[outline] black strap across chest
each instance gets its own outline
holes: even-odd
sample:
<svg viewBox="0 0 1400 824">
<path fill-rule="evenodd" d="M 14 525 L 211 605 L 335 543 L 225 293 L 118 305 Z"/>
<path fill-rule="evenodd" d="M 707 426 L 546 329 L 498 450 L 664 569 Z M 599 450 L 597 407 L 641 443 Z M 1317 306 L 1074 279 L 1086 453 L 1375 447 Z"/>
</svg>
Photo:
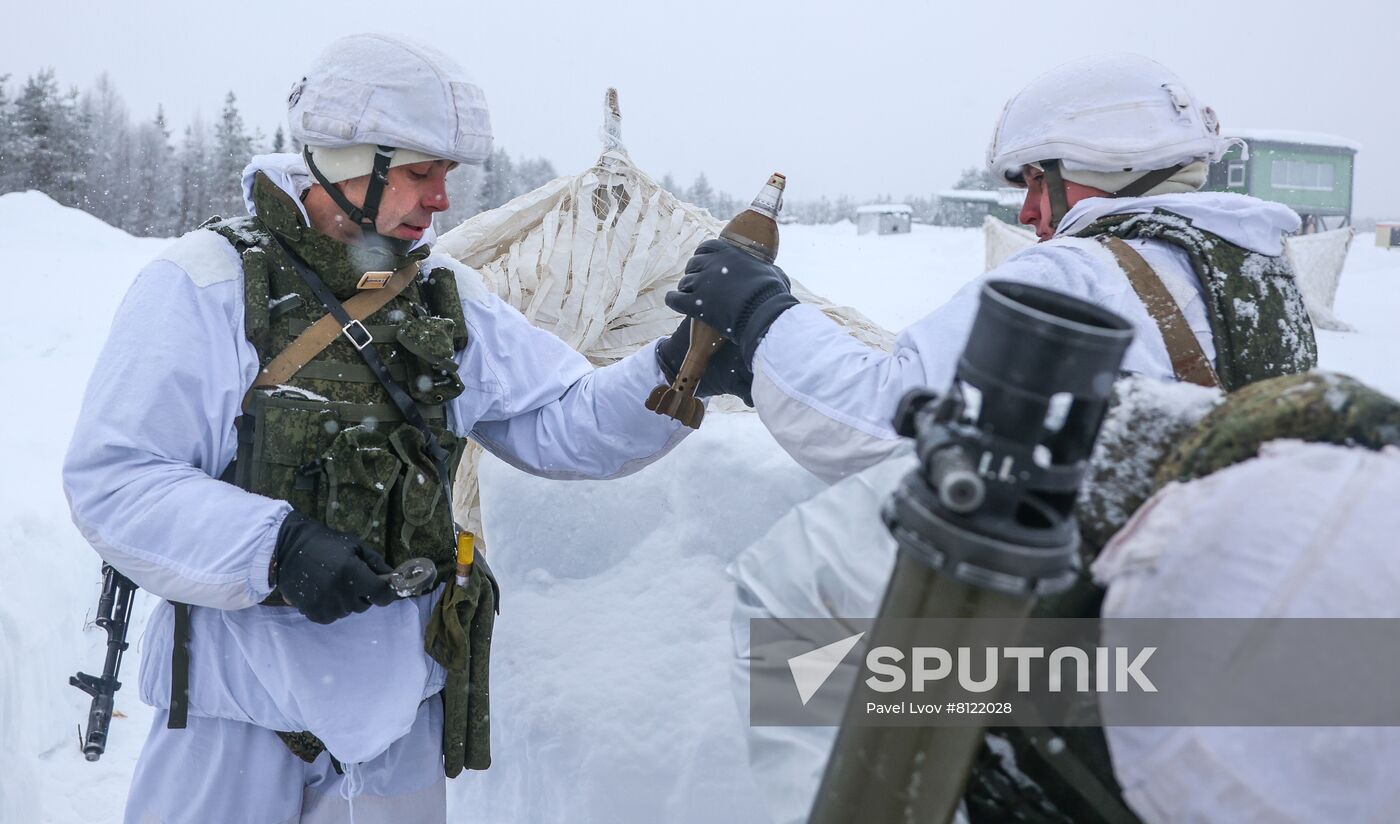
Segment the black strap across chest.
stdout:
<svg viewBox="0 0 1400 824">
<path fill-rule="evenodd" d="M 391 375 L 372 345 L 373 337 L 361 322 L 353 319 L 318 275 L 290 247 L 282 246 L 298 274 L 345 331 L 346 336 L 356 348 L 370 370 L 389 395 L 392 402 L 408 423 L 418 429 L 424 439 L 425 448 L 436 469 L 446 505 L 452 507 L 452 483 L 449 453 L 442 446 L 428 425 L 419 407 L 407 392 Z"/>
</svg>

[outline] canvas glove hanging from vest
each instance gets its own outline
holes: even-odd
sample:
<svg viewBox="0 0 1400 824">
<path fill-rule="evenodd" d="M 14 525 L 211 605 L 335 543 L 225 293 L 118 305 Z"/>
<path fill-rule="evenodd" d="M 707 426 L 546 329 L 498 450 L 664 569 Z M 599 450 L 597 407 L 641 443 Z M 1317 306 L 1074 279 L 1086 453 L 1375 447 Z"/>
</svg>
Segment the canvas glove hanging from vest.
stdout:
<svg viewBox="0 0 1400 824">
<path fill-rule="evenodd" d="M 444 770 L 447 777 L 454 778 L 464 769 L 483 770 L 490 767 L 489 658 L 496 606 L 495 589 L 481 562 L 473 565 L 465 586 L 459 586 L 455 579 L 449 581 L 430 618 L 425 637 L 425 648 L 428 654 L 447 670 L 447 682 L 444 689 L 443 746 Z"/>
<path fill-rule="evenodd" d="M 329 624 L 352 613 L 364 612 L 372 606 L 382 606 L 393 602 L 397 596 L 380 574 L 391 573 L 392 569 L 377 552 L 366 547 L 353 537 L 331 529 L 292 510 L 288 513 L 279 531 L 275 552 L 274 584 L 284 599 L 314 623 Z"/>
</svg>

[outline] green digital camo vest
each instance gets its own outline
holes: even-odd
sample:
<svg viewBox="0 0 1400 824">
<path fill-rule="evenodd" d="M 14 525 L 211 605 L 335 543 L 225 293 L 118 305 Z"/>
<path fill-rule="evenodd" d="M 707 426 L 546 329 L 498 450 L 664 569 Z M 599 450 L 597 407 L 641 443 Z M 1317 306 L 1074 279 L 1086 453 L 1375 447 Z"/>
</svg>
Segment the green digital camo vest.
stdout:
<svg viewBox="0 0 1400 824">
<path fill-rule="evenodd" d="M 290 502 L 296 510 L 335 529 L 355 536 L 394 566 L 419 556 L 437 563 L 440 581 L 451 579 L 455 565 L 455 534 L 452 513 L 420 431 L 406 421 L 352 343 L 341 335 L 284 385 L 254 394 L 239 424 L 239 447 L 233 482 L 247 491 Z M 245 331 L 264 367 L 327 311 L 296 271 L 281 243 L 294 250 L 342 302 L 354 294 L 365 271 L 391 271 L 427 256 L 426 248 L 403 257 L 346 245 L 303 225 L 298 210 L 287 194 L 260 174 L 252 192 L 258 216 L 211 221 L 204 226 L 228 240 L 241 255 L 244 273 Z M 466 345 L 466 326 L 452 270 L 434 269 L 364 321 L 377 353 L 393 378 L 414 397 L 438 442 L 452 455 L 449 465 L 454 477 L 465 445 L 448 429 L 445 403 L 464 391 L 451 357 Z M 325 747 L 310 732 L 279 732 L 295 754 L 313 761 Z M 276 592 L 264 603 L 285 604 Z"/>
<path fill-rule="evenodd" d="M 1188 218 L 1160 209 L 1150 213 L 1107 216 L 1076 234 L 1080 238 L 1108 234 L 1124 239 L 1149 239 L 1168 243 L 1185 251 L 1202 286 L 1216 354 L 1216 371 L 1225 390 L 1230 392 L 1262 379 L 1307 371 L 1317 366 L 1317 350 L 1312 324 L 1297 286 L 1292 266 L 1284 256 L 1269 256 L 1237 246 L 1219 236 L 1196 227 Z"/>
<path fill-rule="evenodd" d="M 1187 218 L 1160 209 L 1148 214 L 1115 215 L 1096 222 L 1077 234 L 1080 238 L 1109 234 L 1125 239 L 1150 238 L 1183 248 L 1203 288 L 1216 354 L 1215 368 L 1225 391 L 1246 390 L 1230 398 L 1225 415 L 1213 413 L 1196 426 L 1195 451 L 1215 433 L 1228 432 L 1233 436 L 1213 436 L 1218 459 L 1204 459 L 1176 452 L 1163 466 L 1182 466 L 1176 477 L 1187 481 L 1257 454 L 1258 444 L 1281 435 L 1338 443 L 1363 443 L 1346 435 L 1357 428 L 1336 416 L 1316 413 L 1299 417 L 1284 416 L 1282 406 L 1259 403 L 1257 395 L 1272 398 L 1290 391 L 1308 410 L 1323 402 L 1316 378 L 1297 375 L 1316 367 L 1317 353 L 1313 329 L 1288 260 L 1247 250 L 1193 225 Z M 1024 822 L 1028 824 L 1076 824 L 1080 822 L 1134 822 L 1138 820 L 1122 799 L 1101 727 L 991 728 L 973 766 L 964 797 L 973 822 Z M 1034 614 L 1043 617 L 1093 617 L 1099 614 L 1104 592 L 1089 578 L 1088 567 L 1103 545 L 1087 538 L 1107 539 L 1102 523 L 1082 524 L 1081 577 L 1068 593 L 1039 601 Z M 1358 399 L 1352 408 L 1367 410 L 1363 417 L 1369 426 L 1400 410 L 1393 402 L 1353 381 L 1344 388 Z M 1097 718 L 1097 700 L 1087 695 L 1082 707 L 1086 719 Z M 1384 441 L 1382 430 L 1371 441 Z"/>
</svg>

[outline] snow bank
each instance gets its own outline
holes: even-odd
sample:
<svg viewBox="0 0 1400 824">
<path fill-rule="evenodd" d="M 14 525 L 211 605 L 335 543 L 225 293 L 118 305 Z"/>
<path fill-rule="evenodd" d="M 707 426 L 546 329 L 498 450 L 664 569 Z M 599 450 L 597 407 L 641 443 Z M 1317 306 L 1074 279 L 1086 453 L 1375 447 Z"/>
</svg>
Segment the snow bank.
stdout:
<svg viewBox="0 0 1400 824">
<path fill-rule="evenodd" d="M 728 628 L 735 597 L 724 567 L 790 508 L 826 487 L 778 449 L 754 415 L 714 414 L 667 458 L 631 477 L 607 482 L 566 482 L 535 479 L 491 457 L 482 465 L 483 512 L 493 566 L 503 587 L 502 610 L 496 625 L 492 666 L 493 768 L 452 783 L 449 810 L 492 822 L 761 822 L 761 803 L 750 780 L 744 733 L 729 682 L 732 648 Z"/>
<path fill-rule="evenodd" d="M 1352 243 L 1339 283 L 1334 305 L 1335 315 L 1345 319 L 1355 333 L 1317 329 L 1320 366 L 1350 375 L 1395 398 L 1400 398 L 1400 324 L 1396 321 L 1400 308 L 1400 251 L 1387 250 L 1365 243 Z"/>
<path fill-rule="evenodd" d="M 136 703 L 131 686 L 119 693 L 119 708 L 129 717 L 114 719 L 111 730 L 112 750 L 96 765 L 86 764 L 76 745 L 76 726 L 87 719 L 88 698 L 66 682 L 79 669 L 99 675 L 106 634 L 83 630 L 98 591 L 100 562 L 71 524 L 60 484 L 60 466 L 84 387 L 118 301 L 140 265 L 168 242 L 163 240 L 138 240 L 80 211 L 64 208 L 36 191 L 0 196 L 0 270 L 40 287 L 25 311 L 10 312 L 0 327 L 0 366 L 15 391 L 0 431 L 0 491 L 0 545 L 6 548 L 12 567 L 0 580 L 0 795 L 0 822 L 116 821 L 150 712 Z M 129 684 L 134 683 L 137 662 L 133 654 L 124 669 Z"/>
<path fill-rule="evenodd" d="M 493 665 L 494 768 L 453 781 L 449 801 L 454 816 L 477 821 L 755 821 L 760 805 L 748 780 L 743 738 L 729 689 L 731 588 L 723 573 L 724 564 L 793 505 L 822 487 L 781 453 L 752 415 L 712 415 L 701 430 L 662 463 L 620 481 L 570 484 L 530 478 L 495 462 L 484 469 L 485 512 L 491 556 L 505 586 Z M 59 481 L 60 463 L 89 371 L 123 292 L 140 266 L 167 242 L 136 239 L 34 192 L 0 196 L 0 270 L 51 286 L 51 313 L 15 312 L 0 328 L 0 369 L 28 392 L 14 404 L 0 431 L 0 540 L 17 562 L 0 587 L 0 822 L 120 822 L 128 782 L 151 716 L 132 689 L 141 651 L 136 642 L 150 604 L 140 595 L 118 708 L 129 716 L 113 720 L 108 754 L 96 765 L 83 761 L 74 736 L 89 702 L 66 678 L 100 665 L 104 635 L 82 629 L 96 598 L 99 561 L 71 525 Z M 899 329 L 922 316 L 983 270 L 983 236 L 978 230 L 916 226 L 909 236 L 862 237 L 849 223 L 818 227 L 784 226 L 781 263 L 816 292 L 856 307 L 890 329 Z M 1357 326 L 1357 334 L 1319 332 L 1323 364 L 1400 396 L 1400 330 L 1391 314 L 1400 301 L 1400 255 L 1358 243 L 1352 249 L 1337 297 L 1337 312 Z"/>
<path fill-rule="evenodd" d="M 911 233 L 899 235 L 858 235 L 855 224 L 845 222 L 818 226 L 783 225 L 779 263 L 786 272 L 835 304 L 852 306 L 887 329 L 898 332 L 950 298 L 962 285 L 983 273 L 983 233 L 975 229 L 913 225 Z"/>
</svg>

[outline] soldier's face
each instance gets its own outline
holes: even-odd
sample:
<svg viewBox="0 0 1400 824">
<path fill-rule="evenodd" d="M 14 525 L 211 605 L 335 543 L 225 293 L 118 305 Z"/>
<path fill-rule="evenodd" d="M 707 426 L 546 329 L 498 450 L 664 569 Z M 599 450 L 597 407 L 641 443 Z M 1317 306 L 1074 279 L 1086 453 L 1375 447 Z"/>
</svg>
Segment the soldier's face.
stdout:
<svg viewBox="0 0 1400 824">
<path fill-rule="evenodd" d="M 1052 214 L 1043 170 L 1028 165 L 1023 168 L 1023 179 L 1026 184 L 1026 196 L 1018 216 L 1019 222 L 1035 229 L 1038 240 L 1043 242 L 1053 237 L 1055 230 L 1051 224 Z M 1064 184 L 1068 208 L 1072 207 L 1081 200 L 1092 197 L 1100 197 L 1108 194 L 1103 191 L 1066 180 Z"/>
<path fill-rule="evenodd" d="M 433 214 L 447 209 L 451 206 L 445 187 L 445 176 L 458 164 L 445 160 L 437 160 L 399 166 L 388 170 L 388 183 L 381 198 L 376 221 L 376 229 L 380 235 L 411 241 L 419 240 L 431 223 Z M 369 175 L 346 181 L 343 190 L 349 201 L 362 206 L 369 181 Z"/>
</svg>

